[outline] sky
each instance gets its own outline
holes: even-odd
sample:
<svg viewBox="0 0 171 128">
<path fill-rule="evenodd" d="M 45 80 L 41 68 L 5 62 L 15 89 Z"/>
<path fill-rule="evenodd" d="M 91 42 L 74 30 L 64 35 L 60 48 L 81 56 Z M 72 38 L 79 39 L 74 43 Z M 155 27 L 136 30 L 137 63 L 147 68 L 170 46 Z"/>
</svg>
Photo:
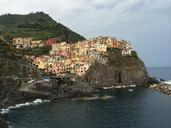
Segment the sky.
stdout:
<svg viewBox="0 0 171 128">
<path fill-rule="evenodd" d="M 89 38 L 100 36 L 108 36 L 117 37 L 118 39 L 122 39 L 127 40 L 132 42 L 134 48 L 147 67 L 171 67 L 171 0 L 0 0 L 0 14 L 12 13 L 19 14 L 25 14 L 33 12 L 42 11 L 48 14 L 55 20 L 63 24 L 73 30 L 82 35 L 88 39 Z"/>
</svg>

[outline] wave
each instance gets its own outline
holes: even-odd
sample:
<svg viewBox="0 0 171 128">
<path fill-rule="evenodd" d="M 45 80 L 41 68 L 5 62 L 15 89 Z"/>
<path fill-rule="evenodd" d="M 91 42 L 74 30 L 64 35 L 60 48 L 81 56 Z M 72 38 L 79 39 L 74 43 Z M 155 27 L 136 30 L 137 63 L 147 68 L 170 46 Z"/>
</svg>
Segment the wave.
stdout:
<svg viewBox="0 0 171 128">
<path fill-rule="evenodd" d="M 89 97 L 75 98 L 71 100 L 86 100 L 84 101 L 95 100 L 100 99 L 101 100 L 105 100 L 113 98 L 113 96 L 110 96 L 107 95 L 103 96 L 97 96 Z"/>
<path fill-rule="evenodd" d="M 11 106 L 7 108 L 0 109 L 0 113 L 3 114 L 9 113 L 10 111 L 10 110 L 22 107 L 27 106 L 40 104 L 46 102 L 50 102 L 50 100 L 47 100 L 37 99 L 31 102 L 29 102 L 13 105 L 15 106 Z"/>
<path fill-rule="evenodd" d="M 110 96 L 106 95 L 99 98 L 102 100 L 105 100 L 113 98 L 113 96 Z"/>
<path fill-rule="evenodd" d="M 93 97 L 87 97 L 77 98 L 71 99 L 74 100 L 94 100 L 100 98 L 96 96 Z"/>
<path fill-rule="evenodd" d="M 165 84 L 171 85 L 171 80 L 169 80 L 167 81 L 162 82 Z"/>
</svg>

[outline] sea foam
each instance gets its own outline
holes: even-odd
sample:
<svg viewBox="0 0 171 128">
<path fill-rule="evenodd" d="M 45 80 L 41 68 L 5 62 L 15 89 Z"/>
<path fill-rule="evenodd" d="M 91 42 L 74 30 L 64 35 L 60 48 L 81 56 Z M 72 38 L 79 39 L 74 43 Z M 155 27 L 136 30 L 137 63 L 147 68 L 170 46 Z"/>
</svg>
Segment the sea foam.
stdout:
<svg viewBox="0 0 171 128">
<path fill-rule="evenodd" d="M 101 100 L 105 100 L 113 98 L 113 96 L 105 95 L 103 96 L 97 96 L 89 97 L 75 98 L 71 100 L 86 100 L 84 101 L 95 100 L 100 99 Z"/>
<path fill-rule="evenodd" d="M 46 102 L 50 102 L 50 100 L 47 100 L 37 99 L 31 102 L 29 102 L 13 105 L 15 106 L 11 106 L 7 108 L 0 109 L 0 113 L 3 114 L 9 113 L 10 111 L 10 110 L 22 107 L 27 106 L 40 104 Z"/>
<path fill-rule="evenodd" d="M 164 85 L 165 84 L 171 85 L 171 80 L 167 81 L 164 81 Z"/>
</svg>

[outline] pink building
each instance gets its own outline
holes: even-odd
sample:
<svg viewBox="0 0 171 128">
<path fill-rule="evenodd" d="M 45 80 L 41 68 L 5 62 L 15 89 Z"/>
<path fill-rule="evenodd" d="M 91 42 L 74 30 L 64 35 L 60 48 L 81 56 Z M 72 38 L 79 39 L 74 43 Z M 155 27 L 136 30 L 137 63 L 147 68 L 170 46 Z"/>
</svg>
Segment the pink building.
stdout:
<svg viewBox="0 0 171 128">
<path fill-rule="evenodd" d="M 59 43 L 59 39 L 57 38 L 50 38 L 52 39 L 48 39 L 46 42 L 46 45 L 51 45 L 57 43 Z"/>
</svg>

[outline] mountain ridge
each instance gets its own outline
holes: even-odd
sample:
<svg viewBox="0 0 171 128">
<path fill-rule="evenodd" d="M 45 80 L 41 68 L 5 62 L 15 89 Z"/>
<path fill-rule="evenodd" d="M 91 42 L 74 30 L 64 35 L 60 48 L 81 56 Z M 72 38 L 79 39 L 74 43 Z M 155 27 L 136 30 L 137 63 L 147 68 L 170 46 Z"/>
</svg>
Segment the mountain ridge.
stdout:
<svg viewBox="0 0 171 128">
<path fill-rule="evenodd" d="M 43 12 L 35 12 L 37 13 L 23 14 L 10 14 L 0 15 L 0 35 L 1 35 L 10 42 L 11 42 L 12 38 L 17 37 L 26 37 L 30 36 L 34 38 L 34 39 L 47 40 L 47 39 L 57 37 L 61 39 L 61 41 L 74 42 L 80 41 L 81 40 L 85 40 L 85 38 L 79 34 L 73 31 L 67 27 L 62 24 L 57 22 L 54 20 L 47 14 Z"/>
</svg>

